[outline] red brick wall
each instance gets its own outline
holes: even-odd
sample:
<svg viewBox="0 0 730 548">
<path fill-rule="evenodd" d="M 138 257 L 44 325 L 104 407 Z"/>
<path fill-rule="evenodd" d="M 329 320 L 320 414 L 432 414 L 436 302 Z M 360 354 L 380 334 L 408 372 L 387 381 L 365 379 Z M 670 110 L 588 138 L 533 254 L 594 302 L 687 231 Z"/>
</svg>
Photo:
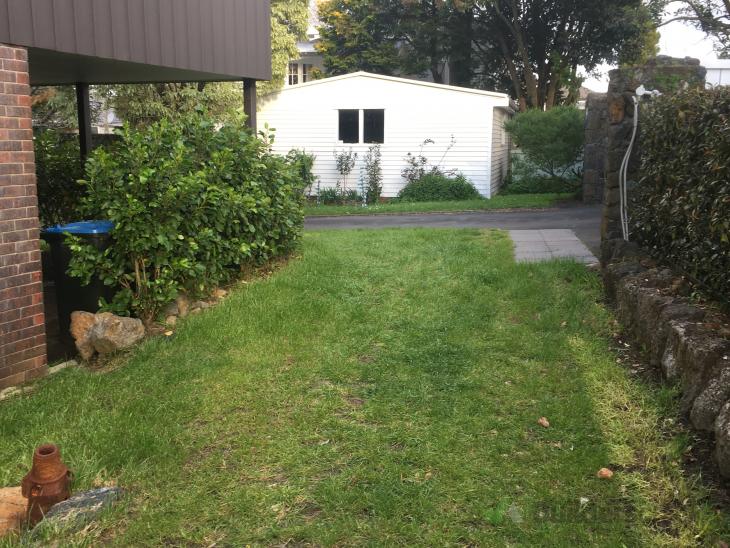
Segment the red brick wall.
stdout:
<svg viewBox="0 0 730 548">
<path fill-rule="evenodd" d="M 0 45 L 0 389 L 43 375 L 47 372 L 42 284 L 39 243 L 39 224 L 37 202 L 27 53 L 26 48 Z"/>
</svg>

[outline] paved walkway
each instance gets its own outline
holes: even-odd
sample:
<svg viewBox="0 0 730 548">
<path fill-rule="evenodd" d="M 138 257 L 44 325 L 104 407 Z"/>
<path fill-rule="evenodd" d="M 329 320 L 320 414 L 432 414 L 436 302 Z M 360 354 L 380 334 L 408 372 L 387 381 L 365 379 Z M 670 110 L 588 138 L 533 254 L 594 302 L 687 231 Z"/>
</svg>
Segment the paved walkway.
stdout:
<svg viewBox="0 0 730 548">
<path fill-rule="evenodd" d="M 545 230 L 512 230 L 508 232 L 514 243 L 515 258 L 517 262 L 532 262 L 562 258 L 570 258 L 588 264 L 598 262 L 596 258 L 591 252 L 575 234 L 571 229 L 547 229 Z"/>
<path fill-rule="evenodd" d="M 483 211 L 448 213 L 438 213 L 356 216 L 308 217 L 305 222 L 305 229 L 312 230 L 404 227 L 497 228 L 507 230 L 529 230 L 570 229 L 594 254 L 598 253 L 600 246 L 600 227 L 601 205 L 572 205 L 540 210 Z"/>
</svg>

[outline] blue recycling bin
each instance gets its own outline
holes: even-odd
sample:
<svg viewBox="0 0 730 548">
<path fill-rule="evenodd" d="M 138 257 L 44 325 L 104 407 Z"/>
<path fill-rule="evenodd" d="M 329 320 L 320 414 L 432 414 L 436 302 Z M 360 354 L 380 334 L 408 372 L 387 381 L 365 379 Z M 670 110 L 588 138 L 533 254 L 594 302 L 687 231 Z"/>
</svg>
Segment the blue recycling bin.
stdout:
<svg viewBox="0 0 730 548">
<path fill-rule="evenodd" d="M 73 234 L 90 243 L 100 250 L 105 250 L 109 246 L 114 225 L 111 221 L 82 221 L 46 228 L 41 233 L 41 237 L 49 244 L 53 266 L 53 276 L 56 293 L 60 332 L 63 343 L 69 349 L 73 349 L 73 340 L 70 334 L 70 316 L 73 311 L 97 312 L 99 308 L 99 302 L 101 298 L 109 300 L 113 297 L 114 291 L 112 287 L 104 285 L 102 281 L 93 277 L 88 285 L 82 285 L 80 280 L 67 274 L 72 256 L 70 248 L 66 244 L 66 234 Z"/>
</svg>

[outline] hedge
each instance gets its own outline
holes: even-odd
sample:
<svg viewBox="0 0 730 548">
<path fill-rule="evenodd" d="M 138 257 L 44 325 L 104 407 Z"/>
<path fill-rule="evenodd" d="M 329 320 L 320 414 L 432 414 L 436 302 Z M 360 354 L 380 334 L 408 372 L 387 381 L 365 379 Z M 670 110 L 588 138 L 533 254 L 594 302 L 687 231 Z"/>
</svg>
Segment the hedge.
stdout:
<svg viewBox="0 0 730 548">
<path fill-rule="evenodd" d="M 662 262 L 677 267 L 697 282 L 700 287 L 727 304 L 730 293 L 730 88 L 717 88 L 710 90 L 688 90 L 654 99 L 649 107 L 642 109 L 641 149 L 642 153 L 641 176 L 630 211 L 634 238 Z"/>
<path fill-rule="evenodd" d="M 115 224 L 110 248 L 104 254 L 72 237 L 72 274 L 87 280 L 93 275 L 99 276 L 106 284 L 118 288 L 113 301 L 103 307 L 118 313 L 135 315 L 148 322 L 153 320 L 159 308 L 173 300 L 180 291 L 198 295 L 235 277 L 245 265 L 261 263 L 290 251 L 299 242 L 303 221 L 303 192 L 302 167 L 293 160 L 272 154 L 266 142 L 259 139 L 239 121 L 218 128 L 200 113 L 174 121 L 163 120 L 142 130 L 127 129 L 121 134 L 122 139 L 109 150 L 96 149 L 86 163 L 85 196 L 81 205 L 86 218 L 111 220 Z"/>
</svg>

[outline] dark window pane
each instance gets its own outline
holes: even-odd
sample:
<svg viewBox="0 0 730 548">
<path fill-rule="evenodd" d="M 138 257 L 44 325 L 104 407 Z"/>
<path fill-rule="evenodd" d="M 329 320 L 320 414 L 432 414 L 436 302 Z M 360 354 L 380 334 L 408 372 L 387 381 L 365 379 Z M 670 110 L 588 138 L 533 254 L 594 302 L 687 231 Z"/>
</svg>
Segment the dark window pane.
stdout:
<svg viewBox="0 0 730 548">
<path fill-rule="evenodd" d="M 364 112 L 364 143 L 384 143 L 384 109 L 366 109 Z"/>
<path fill-rule="evenodd" d="M 339 110 L 339 126 L 338 139 L 344 143 L 359 143 L 359 110 Z"/>
</svg>

